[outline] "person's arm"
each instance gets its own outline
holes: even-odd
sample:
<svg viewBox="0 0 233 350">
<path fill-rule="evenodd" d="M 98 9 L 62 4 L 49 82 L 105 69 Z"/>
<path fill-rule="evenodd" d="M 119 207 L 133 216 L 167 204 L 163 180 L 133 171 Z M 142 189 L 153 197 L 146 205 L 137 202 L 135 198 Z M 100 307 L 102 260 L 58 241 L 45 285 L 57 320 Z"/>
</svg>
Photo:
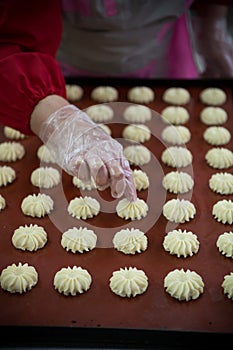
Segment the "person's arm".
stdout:
<svg viewBox="0 0 233 350">
<path fill-rule="evenodd" d="M 51 95 L 58 95 L 66 99 L 65 82 L 59 66 L 55 59 L 55 55 L 61 39 L 62 27 L 62 23 L 60 1 L 56 0 L 42 0 L 38 1 L 14 0 L 4 0 L 0 2 L 0 104 L 1 108 L 0 119 L 1 124 L 10 126 L 17 129 L 26 134 L 32 134 L 30 123 L 30 118 L 36 104 L 45 97 Z"/>
<path fill-rule="evenodd" d="M 193 25 L 197 48 L 198 52 L 204 61 L 205 69 L 202 77 L 217 78 L 233 78 L 233 49 L 232 38 L 228 31 L 227 24 L 227 20 L 229 5 L 233 2 L 228 0 L 209 0 L 204 1 L 196 0 L 193 5 L 192 8 L 194 16 L 193 19 Z"/>
<path fill-rule="evenodd" d="M 131 201 L 136 200 L 136 190 L 133 182 L 131 169 L 123 154 L 123 148 L 118 142 L 104 132 L 102 128 L 98 126 L 83 112 L 66 100 L 65 82 L 58 64 L 55 59 L 55 55 L 60 42 L 62 25 L 60 4 L 59 0 L 43 0 L 32 2 L 24 0 L 6 0 L 0 3 L 0 106 L 1 110 L 0 117 L 0 122 L 17 129 L 26 134 L 34 133 L 45 143 L 55 156 L 56 162 L 70 175 L 77 176 L 82 180 L 88 182 L 93 177 L 97 185 L 103 188 L 110 186 L 113 197 L 125 196 Z"/>
</svg>

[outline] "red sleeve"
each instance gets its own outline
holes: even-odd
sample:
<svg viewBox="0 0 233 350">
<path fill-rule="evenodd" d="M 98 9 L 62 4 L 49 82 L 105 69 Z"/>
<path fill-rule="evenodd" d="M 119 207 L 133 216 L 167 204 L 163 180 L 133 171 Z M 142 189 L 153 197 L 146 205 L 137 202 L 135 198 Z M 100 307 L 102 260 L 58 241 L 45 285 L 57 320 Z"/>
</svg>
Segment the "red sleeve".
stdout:
<svg viewBox="0 0 233 350">
<path fill-rule="evenodd" d="M 49 95 L 55 94 L 66 97 L 65 86 L 65 82 L 58 64 L 55 59 L 55 55 L 61 39 L 62 27 L 61 9 L 59 0 L 42 0 L 38 1 L 16 0 L 3 0 L 0 4 L 0 123 L 17 129 L 26 134 L 32 134 L 30 127 L 30 116 L 35 106 L 40 100 Z"/>
</svg>

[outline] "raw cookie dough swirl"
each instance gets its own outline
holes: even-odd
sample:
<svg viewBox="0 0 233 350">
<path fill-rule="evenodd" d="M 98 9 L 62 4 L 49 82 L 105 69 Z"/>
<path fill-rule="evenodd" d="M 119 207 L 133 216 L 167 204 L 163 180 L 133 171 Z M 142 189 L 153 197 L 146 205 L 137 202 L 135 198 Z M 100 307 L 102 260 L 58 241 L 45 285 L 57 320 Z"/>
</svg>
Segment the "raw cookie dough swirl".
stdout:
<svg viewBox="0 0 233 350">
<path fill-rule="evenodd" d="M 232 224 L 233 222 L 233 202 L 230 200 L 225 200 L 225 199 L 219 201 L 213 205 L 212 213 L 214 217 L 218 222 L 222 222 L 224 224 Z"/>
<path fill-rule="evenodd" d="M 19 226 L 16 230 L 15 228 L 14 233 L 12 237 L 12 242 L 15 248 L 20 249 L 24 251 L 26 250 L 31 251 L 36 251 L 39 249 L 43 248 L 47 242 L 47 234 L 43 227 L 36 225 L 30 224 L 29 226 L 25 225 L 26 226 Z"/>
<path fill-rule="evenodd" d="M 220 126 L 211 126 L 206 129 L 203 135 L 204 140 L 209 144 L 212 145 L 218 146 L 227 144 L 230 140 L 231 138 L 231 134 L 227 128 Z"/>
<path fill-rule="evenodd" d="M 186 108 L 185 108 L 181 106 L 167 106 L 162 110 L 161 115 L 162 119 L 165 123 L 169 123 L 175 125 L 185 124 L 189 119 L 190 117 L 189 113 Z"/>
<path fill-rule="evenodd" d="M 148 209 L 149 209 L 147 204 L 144 200 L 137 198 L 135 202 L 131 202 L 127 199 L 125 198 L 121 200 L 120 200 L 117 205 L 116 210 L 118 216 L 125 219 L 126 220 L 130 219 L 133 220 L 139 220 L 143 218 L 147 215 Z"/>
<path fill-rule="evenodd" d="M 148 245 L 148 241 L 146 235 L 141 230 L 133 228 L 130 229 L 126 228 L 128 229 L 123 229 L 117 232 L 114 237 L 113 240 L 113 244 L 115 249 L 126 254 L 131 254 L 140 253 L 146 250 Z"/>
<path fill-rule="evenodd" d="M 135 267 L 128 267 L 130 268 L 124 267 L 126 268 L 120 268 L 120 270 L 116 271 L 114 271 L 110 279 L 110 288 L 113 292 L 121 297 L 134 297 L 145 292 L 147 290 L 148 284 L 148 278 L 143 270 L 139 270 Z"/>
<path fill-rule="evenodd" d="M 82 97 L 84 93 L 83 88 L 81 86 L 74 84 L 66 84 L 66 89 L 67 99 L 71 102 L 79 101 Z"/>
<path fill-rule="evenodd" d="M 19 293 L 21 294 L 29 290 L 30 290 L 37 284 L 38 280 L 38 274 L 36 270 L 33 266 L 29 266 L 28 263 L 22 264 L 20 261 L 18 265 L 14 264 L 8 266 L 4 269 L 2 271 L 0 278 L 1 288 L 11 293 Z"/>
<path fill-rule="evenodd" d="M 111 86 L 99 86 L 95 88 L 94 88 L 91 93 L 91 98 L 96 101 L 99 102 L 107 102 L 116 101 L 118 98 L 118 93 L 117 89 Z"/>
<path fill-rule="evenodd" d="M 146 106 L 142 105 L 130 105 L 124 110 L 123 117 L 128 123 L 144 123 L 151 120 L 152 116 L 152 114 L 150 108 Z"/>
<path fill-rule="evenodd" d="M 181 125 L 177 126 L 171 125 L 164 128 L 161 135 L 164 141 L 174 145 L 181 145 L 185 144 L 190 141 L 191 137 L 191 134 L 188 128 L 184 126 Z"/>
<path fill-rule="evenodd" d="M 163 214 L 167 220 L 177 223 L 183 223 L 187 221 L 190 221 L 190 219 L 193 219 L 196 213 L 196 209 L 194 205 L 194 204 L 187 200 L 181 199 L 171 199 L 164 204 L 163 209 Z"/>
<path fill-rule="evenodd" d="M 217 247 L 222 254 L 223 255 L 227 256 L 225 257 L 233 258 L 233 232 L 225 232 L 219 236 L 216 243 Z"/>
<path fill-rule="evenodd" d="M 109 121 L 113 119 L 114 115 L 113 109 L 109 106 L 101 104 L 99 105 L 95 105 L 88 107 L 85 111 L 94 122 L 100 123 Z"/>
<path fill-rule="evenodd" d="M 191 176 L 184 172 L 174 171 L 165 175 L 162 182 L 164 188 L 168 191 L 172 193 L 178 194 L 179 193 L 185 193 L 189 191 L 193 188 L 194 184 L 194 182 Z"/>
<path fill-rule="evenodd" d="M 99 202 L 95 199 L 89 196 L 84 196 L 86 197 L 77 197 L 71 200 L 68 206 L 67 210 L 70 215 L 78 219 L 84 219 L 91 218 L 94 216 L 98 215 L 100 211 L 100 206 Z"/>
<path fill-rule="evenodd" d="M 26 135 L 25 135 L 19 131 L 13 128 L 6 126 L 4 128 L 4 134 L 7 138 L 12 139 L 13 139 L 17 140 L 26 138 Z"/>
<path fill-rule="evenodd" d="M 229 173 L 225 172 L 224 172 L 213 174 L 209 180 L 209 186 L 212 191 L 220 194 L 225 195 L 232 194 L 233 192 L 233 175 Z"/>
<path fill-rule="evenodd" d="M 16 177 L 16 173 L 14 169 L 12 167 L 6 166 L 0 166 L 0 187 L 2 186 L 6 186 L 14 181 Z"/>
<path fill-rule="evenodd" d="M 222 283 L 222 287 L 224 292 L 224 294 L 226 294 L 228 298 L 233 300 L 233 272 L 232 272 L 229 274 L 224 276 L 224 279 Z"/>
<path fill-rule="evenodd" d="M 132 172 L 133 180 L 137 191 L 145 190 L 146 189 L 149 187 L 149 183 L 150 184 L 148 175 L 143 171 L 141 170 L 134 169 Z"/>
<path fill-rule="evenodd" d="M 48 163 L 56 163 L 55 157 L 53 155 L 47 147 L 46 145 L 42 145 L 38 148 L 37 152 L 37 156 L 40 160 L 41 162 Z"/>
<path fill-rule="evenodd" d="M 131 124 L 127 126 L 126 126 L 123 131 L 122 134 L 123 138 L 128 140 L 142 143 L 151 139 L 151 134 L 150 130 L 146 125 L 142 124 Z"/>
<path fill-rule="evenodd" d="M 230 150 L 226 148 L 222 147 L 216 147 L 211 149 L 206 153 L 205 158 L 205 159 L 208 165 L 212 167 L 212 168 L 223 169 L 229 168 L 233 166 L 233 152 Z"/>
<path fill-rule="evenodd" d="M 124 155 L 131 165 L 141 166 L 149 163 L 151 159 L 151 154 L 150 150 L 146 147 L 142 145 L 129 145 L 124 148 Z"/>
<path fill-rule="evenodd" d="M 201 111 L 200 116 L 200 118 L 203 123 L 207 125 L 219 125 L 223 124 L 227 121 L 228 117 L 227 113 L 223 108 L 219 107 L 208 106 L 210 107 L 206 107 Z"/>
<path fill-rule="evenodd" d="M 129 101 L 137 103 L 148 103 L 153 101 L 155 97 L 154 92 L 150 87 L 144 86 L 136 86 L 130 89 L 129 88 L 128 94 L 127 96 Z"/>
<path fill-rule="evenodd" d="M 47 189 L 52 188 L 60 183 L 61 177 L 60 179 L 60 174 L 58 170 L 52 167 L 39 167 L 32 172 L 31 175 L 30 179 L 32 184 L 37 187 Z"/>
<path fill-rule="evenodd" d="M 171 146 L 164 150 L 161 157 L 162 162 L 167 165 L 176 168 L 186 167 L 192 163 L 192 153 L 187 149 L 183 147 L 179 146 Z"/>
<path fill-rule="evenodd" d="M 188 301 L 192 299 L 194 300 L 198 298 L 204 289 L 204 283 L 200 275 L 195 272 L 188 269 L 185 272 L 184 269 L 175 269 L 167 274 L 164 280 L 164 287 L 166 291 L 173 297 L 181 301 L 182 300 Z"/>
<path fill-rule="evenodd" d="M 190 100 L 191 97 L 189 92 L 187 89 L 180 87 L 172 87 L 165 90 L 162 97 L 164 102 L 176 105 L 182 105 L 187 104 Z"/>
<path fill-rule="evenodd" d="M 22 212 L 26 215 L 34 217 L 44 217 L 44 216 L 49 214 L 53 209 L 54 203 L 52 199 L 49 195 L 38 193 L 40 194 L 35 194 L 29 195 L 22 200 L 21 206 Z"/>
<path fill-rule="evenodd" d="M 56 273 L 54 277 L 54 287 L 59 293 L 63 293 L 66 296 L 70 295 L 73 296 L 84 293 L 85 292 L 89 289 L 92 281 L 92 278 L 89 272 L 85 269 L 79 266 L 73 266 L 72 269 L 69 265 L 67 268 L 63 268 Z"/>
<path fill-rule="evenodd" d="M 61 244 L 63 248 L 73 253 L 80 252 L 78 253 L 83 253 L 92 250 L 96 247 L 97 237 L 93 230 L 88 229 L 85 227 L 74 227 L 70 229 L 69 229 L 62 234 Z"/>
<path fill-rule="evenodd" d="M 168 232 L 164 239 L 163 244 L 164 249 L 173 255 L 177 255 L 178 258 L 182 256 L 186 258 L 186 257 L 191 256 L 196 253 L 198 252 L 200 243 L 199 242 L 196 235 L 190 231 L 189 231 L 178 229 L 179 230 L 175 230 Z"/>
<path fill-rule="evenodd" d="M 25 154 L 25 147 L 18 142 L 11 141 L 13 142 L 4 142 L 0 144 L 0 161 L 10 162 L 14 162 L 18 160 L 22 159 Z"/>
<path fill-rule="evenodd" d="M 219 88 L 210 87 L 203 90 L 200 94 L 200 100 L 205 104 L 215 106 L 219 106 L 225 103 L 227 99 L 227 97 L 226 92 Z"/>
</svg>

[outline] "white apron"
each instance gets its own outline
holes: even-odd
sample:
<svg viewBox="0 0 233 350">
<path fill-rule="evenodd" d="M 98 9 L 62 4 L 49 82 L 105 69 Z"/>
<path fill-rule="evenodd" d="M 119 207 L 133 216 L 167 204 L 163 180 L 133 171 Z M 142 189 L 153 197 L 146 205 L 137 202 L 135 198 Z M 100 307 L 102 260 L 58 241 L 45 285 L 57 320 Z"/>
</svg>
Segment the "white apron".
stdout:
<svg viewBox="0 0 233 350">
<path fill-rule="evenodd" d="M 63 38 L 57 56 L 65 76 L 82 75 L 88 76 L 123 77 L 128 77 L 132 76 L 157 78 L 196 77 L 197 73 L 196 64 L 193 58 L 193 50 L 188 19 L 190 1 L 180 0 L 167 0 L 163 1 L 149 0 L 63 0 L 62 4 L 63 8 Z"/>
</svg>

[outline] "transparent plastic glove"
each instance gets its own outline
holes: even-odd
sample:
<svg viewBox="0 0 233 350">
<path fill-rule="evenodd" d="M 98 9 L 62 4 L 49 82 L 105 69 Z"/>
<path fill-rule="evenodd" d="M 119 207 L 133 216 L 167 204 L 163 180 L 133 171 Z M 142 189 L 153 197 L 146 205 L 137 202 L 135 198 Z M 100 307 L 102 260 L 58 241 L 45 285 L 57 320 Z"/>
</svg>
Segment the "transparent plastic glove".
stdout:
<svg viewBox="0 0 233 350">
<path fill-rule="evenodd" d="M 105 133 L 103 129 L 92 121 L 87 114 L 78 109 L 76 106 L 70 104 L 59 109 L 54 113 L 49 116 L 43 124 L 39 136 L 55 157 L 57 164 L 69 174 L 77 177 L 86 183 L 90 183 L 92 176 L 98 188 L 104 189 L 110 186 L 112 196 L 116 198 L 124 196 L 131 201 L 136 201 L 136 191 L 132 176 L 132 172 L 128 162 L 123 155 L 123 148 L 121 144 Z"/>
<path fill-rule="evenodd" d="M 204 63 L 204 68 L 203 77 L 216 78 L 233 78 L 233 43 L 231 35 L 229 33 L 227 26 L 227 18 L 224 16 L 220 16 L 217 19 L 215 14 L 214 18 L 208 18 L 208 14 L 206 17 L 200 16 L 195 16 L 193 21 L 195 36 L 196 45 L 198 53 Z"/>
</svg>

